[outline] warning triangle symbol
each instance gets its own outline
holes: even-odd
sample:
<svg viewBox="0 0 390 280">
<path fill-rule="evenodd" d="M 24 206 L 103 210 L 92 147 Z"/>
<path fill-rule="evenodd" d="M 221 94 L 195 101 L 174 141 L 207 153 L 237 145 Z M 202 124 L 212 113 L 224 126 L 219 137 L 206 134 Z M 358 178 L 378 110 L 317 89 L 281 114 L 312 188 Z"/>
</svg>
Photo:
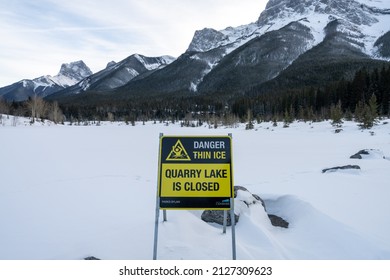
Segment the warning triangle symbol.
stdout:
<svg viewBox="0 0 390 280">
<path fill-rule="evenodd" d="M 166 159 L 168 161 L 173 161 L 177 160 L 184 161 L 182 160 L 188 161 L 192 160 L 191 159 L 188 154 L 180 140 L 179 139 L 173 147 L 172 145 L 172 149 L 171 151 Z"/>
</svg>

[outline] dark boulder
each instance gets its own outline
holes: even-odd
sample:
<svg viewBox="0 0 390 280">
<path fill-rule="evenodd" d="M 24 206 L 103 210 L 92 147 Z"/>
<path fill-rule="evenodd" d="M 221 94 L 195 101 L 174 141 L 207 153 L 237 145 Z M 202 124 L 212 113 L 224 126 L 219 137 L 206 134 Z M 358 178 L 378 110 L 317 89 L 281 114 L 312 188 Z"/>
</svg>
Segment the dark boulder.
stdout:
<svg viewBox="0 0 390 280">
<path fill-rule="evenodd" d="M 280 227 L 287 228 L 289 227 L 289 223 L 282 218 L 278 216 L 272 214 L 268 214 L 268 216 L 270 220 L 272 225 L 276 227 Z"/>
<path fill-rule="evenodd" d="M 224 214 L 224 210 L 206 210 L 202 213 L 201 218 L 202 220 L 209 223 L 216 223 L 222 225 L 223 225 Z M 227 226 L 231 226 L 232 225 L 230 211 L 228 211 L 227 214 Z M 239 216 L 235 214 L 235 223 L 236 225 L 239 220 Z"/>
<path fill-rule="evenodd" d="M 365 155 L 366 156 L 371 156 L 375 158 L 381 158 L 385 159 L 385 156 L 384 156 L 382 151 L 375 149 L 363 149 L 358 152 L 350 157 L 352 159 L 363 159 Z"/>
<path fill-rule="evenodd" d="M 362 155 L 369 155 L 369 151 L 367 150 L 361 150 L 355 154 L 349 157 L 352 159 L 362 159 Z"/>
<path fill-rule="evenodd" d="M 339 170 L 345 170 L 352 169 L 359 170 L 361 169 L 360 166 L 356 165 L 346 165 L 344 166 L 340 166 L 329 168 L 324 169 L 323 168 L 322 173 L 331 172 L 333 172 Z"/>
<path fill-rule="evenodd" d="M 93 256 L 87 256 L 89 257 L 85 257 L 84 260 L 100 260 L 100 259 Z"/>
</svg>

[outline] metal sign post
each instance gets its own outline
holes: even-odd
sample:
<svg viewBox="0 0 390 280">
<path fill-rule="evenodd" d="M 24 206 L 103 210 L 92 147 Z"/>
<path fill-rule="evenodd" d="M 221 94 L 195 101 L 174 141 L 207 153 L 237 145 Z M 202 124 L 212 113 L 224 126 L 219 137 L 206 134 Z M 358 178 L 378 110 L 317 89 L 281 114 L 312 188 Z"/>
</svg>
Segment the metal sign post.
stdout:
<svg viewBox="0 0 390 280">
<path fill-rule="evenodd" d="M 234 188 L 232 183 L 233 193 L 233 194 L 231 198 L 231 218 L 232 236 L 232 259 L 235 260 L 236 260 L 236 246 L 235 229 L 235 221 L 234 204 Z M 233 134 L 229 133 L 229 136 L 232 140 L 232 135 Z"/>
<path fill-rule="evenodd" d="M 158 174 L 158 187 L 156 201 L 156 213 L 153 260 L 157 258 L 158 227 L 159 213 L 160 209 L 164 210 L 164 221 L 166 221 L 166 215 L 165 210 L 181 210 L 185 209 L 200 210 L 231 210 L 232 233 L 233 259 L 236 259 L 235 242 L 234 192 L 233 183 L 232 154 L 232 138 L 230 133 L 229 136 L 164 136 L 160 133 L 159 171 Z M 224 225 L 224 232 L 227 230 Z"/>
<path fill-rule="evenodd" d="M 158 188 L 157 187 L 156 199 L 155 218 L 155 222 L 154 239 L 153 256 L 153 260 L 155 260 L 157 259 L 157 255 L 158 237 L 158 233 L 159 215 L 159 208 L 160 200 Z M 159 137 L 160 139 L 163 137 L 163 133 L 160 133 Z M 160 164 L 161 159 L 159 157 L 159 166 Z"/>
<path fill-rule="evenodd" d="M 159 206 L 158 208 L 159 202 L 159 198 L 157 195 L 156 202 L 155 220 L 154 241 L 153 254 L 153 260 L 156 260 L 157 258 L 157 250 L 158 236 L 158 232 L 159 214 Z"/>
<path fill-rule="evenodd" d="M 231 218 L 231 222 L 232 240 L 232 259 L 235 260 L 236 260 L 236 248 L 235 231 L 235 221 L 234 204 L 234 198 L 231 198 L 231 208 L 230 212 Z"/>
</svg>

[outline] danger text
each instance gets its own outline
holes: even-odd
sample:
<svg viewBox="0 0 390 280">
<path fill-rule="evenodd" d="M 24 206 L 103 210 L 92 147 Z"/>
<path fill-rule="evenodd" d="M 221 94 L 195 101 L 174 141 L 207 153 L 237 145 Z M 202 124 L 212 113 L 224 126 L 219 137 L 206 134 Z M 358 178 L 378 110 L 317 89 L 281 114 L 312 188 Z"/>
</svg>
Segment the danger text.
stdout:
<svg viewBox="0 0 390 280">
<path fill-rule="evenodd" d="M 194 141 L 194 149 L 225 149 L 225 142 L 223 141 Z"/>
</svg>

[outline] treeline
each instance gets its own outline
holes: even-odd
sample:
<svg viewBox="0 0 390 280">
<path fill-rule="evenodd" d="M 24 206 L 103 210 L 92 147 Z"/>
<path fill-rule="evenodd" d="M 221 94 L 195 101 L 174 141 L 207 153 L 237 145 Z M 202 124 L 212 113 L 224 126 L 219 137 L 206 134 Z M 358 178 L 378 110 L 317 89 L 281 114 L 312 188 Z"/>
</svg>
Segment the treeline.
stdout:
<svg viewBox="0 0 390 280">
<path fill-rule="evenodd" d="M 225 97 L 209 96 L 188 96 L 182 95 L 178 96 L 170 95 L 171 96 L 137 97 L 132 96 L 125 99 L 120 99 L 116 100 L 114 96 L 105 99 L 100 96 L 97 98 L 91 97 L 75 102 L 69 102 L 60 105 L 67 119 L 72 122 L 89 120 L 90 121 L 123 121 L 127 123 L 132 123 L 141 121 L 172 122 L 182 122 L 186 125 L 190 126 L 203 124 L 205 122 L 220 122 L 219 117 L 225 114 L 229 110 L 226 106 Z"/>
<path fill-rule="evenodd" d="M 131 95 L 126 99 L 115 100 L 113 96 L 107 99 L 92 97 L 93 102 L 88 101 L 88 97 L 81 101 L 60 105 L 68 119 L 107 120 L 118 120 L 131 122 L 140 121 L 162 121 L 181 122 L 185 125 L 197 125 L 202 123 L 232 125 L 238 122 L 269 121 L 283 121 L 287 123 L 293 120 L 318 121 L 336 118 L 336 112 L 341 118 L 354 119 L 359 122 L 366 122 L 363 127 L 370 127 L 371 119 L 381 116 L 390 116 L 390 67 L 384 67 L 370 71 L 365 68 L 358 71 L 352 80 L 348 81 L 343 79 L 323 87 L 303 87 L 299 89 L 268 92 L 263 94 L 229 95 L 223 93 L 203 95 L 188 95 L 156 97 L 132 97 Z"/>
<path fill-rule="evenodd" d="M 235 100 L 232 105 L 232 113 L 241 117 L 246 115 L 248 110 L 251 110 L 255 118 L 266 120 L 273 120 L 271 119 L 283 120 L 288 114 L 291 119 L 311 120 L 315 121 L 331 118 L 331 108 L 340 103 L 342 113 L 345 118 L 352 118 L 355 114 L 359 114 L 362 108 L 369 106 L 369 100 L 374 97 L 377 104 L 377 114 L 384 116 L 390 116 L 390 67 L 384 67 L 370 72 L 364 68 L 358 71 L 351 81 L 341 80 L 323 87 L 314 88 L 312 87 L 305 87 L 300 89 L 286 90 L 279 92 L 272 92 L 259 95 L 244 96 Z"/>
<path fill-rule="evenodd" d="M 80 98 L 58 104 L 57 102 L 47 102 L 38 97 L 34 97 L 24 102 L 18 103 L 7 103 L 0 100 L 0 113 L 10 113 L 18 115 L 30 116 L 33 121 L 38 118 L 48 118 L 57 123 L 67 121 L 72 123 L 110 121 L 123 121 L 133 124 L 138 121 L 180 122 L 184 125 L 189 126 L 201 125 L 205 123 L 215 126 L 222 124 L 229 126 L 242 122 L 249 123 L 248 129 L 254 121 L 283 121 L 287 124 L 294 120 L 317 121 L 332 119 L 337 124 L 337 119 L 354 119 L 360 123 L 362 127 L 371 127 L 379 116 L 390 116 L 390 67 L 384 67 L 370 71 L 365 68 L 358 71 L 352 80 L 348 81 L 344 79 L 327 85 L 323 87 L 303 87 L 299 89 L 275 91 L 261 94 L 229 95 L 223 93 L 203 95 L 175 95 L 147 97 L 149 96 L 129 96 L 125 99 L 116 97 L 112 95 L 95 95 L 89 94 Z"/>
</svg>

